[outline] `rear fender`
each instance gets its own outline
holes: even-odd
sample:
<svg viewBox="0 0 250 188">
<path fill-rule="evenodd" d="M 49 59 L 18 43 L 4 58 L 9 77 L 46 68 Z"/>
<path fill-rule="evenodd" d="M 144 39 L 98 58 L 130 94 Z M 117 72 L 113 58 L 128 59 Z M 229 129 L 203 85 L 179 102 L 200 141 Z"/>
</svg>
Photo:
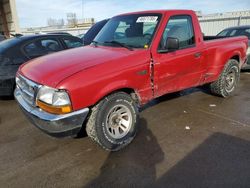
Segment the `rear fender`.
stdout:
<svg viewBox="0 0 250 188">
<path fill-rule="evenodd" d="M 210 82 L 214 81 L 218 79 L 226 64 L 230 59 L 236 59 L 240 64 L 239 66 L 241 67 L 243 64 L 241 52 L 237 50 L 231 51 L 233 50 L 228 50 L 223 53 L 219 52 L 215 53 L 217 54 L 214 58 L 214 60 L 212 64 L 208 70 L 208 75 L 213 75 L 207 79 L 206 82 Z"/>
</svg>

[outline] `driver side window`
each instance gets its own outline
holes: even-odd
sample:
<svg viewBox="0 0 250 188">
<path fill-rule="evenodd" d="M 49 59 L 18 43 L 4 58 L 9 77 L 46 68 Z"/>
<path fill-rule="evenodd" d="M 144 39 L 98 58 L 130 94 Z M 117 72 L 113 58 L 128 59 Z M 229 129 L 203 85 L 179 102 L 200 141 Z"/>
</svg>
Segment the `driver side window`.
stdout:
<svg viewBox="0 0 250 188">
<path fill-rule="evenodd" d="M 167 38 L 175 38 L 179 40 L 179 48 L 182 49 L 192 47 L 195 43 L 195 39 L 193 27 L 192 18 L 189 16 L 174 16 L 169 19 L 169 20 L 163 34 L 159 48 L 163 50 L 166 42 Z"/>
</svg>

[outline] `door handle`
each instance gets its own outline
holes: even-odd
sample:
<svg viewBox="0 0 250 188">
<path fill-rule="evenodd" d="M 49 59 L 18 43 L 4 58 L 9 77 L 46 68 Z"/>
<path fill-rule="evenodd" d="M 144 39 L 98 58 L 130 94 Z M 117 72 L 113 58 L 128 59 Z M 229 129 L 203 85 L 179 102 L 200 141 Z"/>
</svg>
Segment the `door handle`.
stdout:
<svg viewBox="0 0 250 188">
<path fill-rule="evenodd" d="M 196 58 L 200 58 L 202 54 L 201 52 L 198 52 L 194 54 L 195 59 Z"/>
</svg>

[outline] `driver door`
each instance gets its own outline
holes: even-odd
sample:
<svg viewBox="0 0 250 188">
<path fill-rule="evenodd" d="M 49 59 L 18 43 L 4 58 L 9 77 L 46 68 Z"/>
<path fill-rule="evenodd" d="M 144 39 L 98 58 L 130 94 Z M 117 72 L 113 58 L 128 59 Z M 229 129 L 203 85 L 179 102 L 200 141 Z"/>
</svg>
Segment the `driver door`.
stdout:
<svg viewBox="0 0 250 188">
<path fill-rule="evenodd" d="M 190 16 L 174 16 L 169 19 L 166 27 L 159 47 L 159 52 L 154 55 L 154 62 L 156 62 L 154 65 L 155 87 L 155 95 L 158 96 L 164 95 L 164 94 L 181 90 L 191 87 L 199 85 L 202 76 L 205 69 L 204 66 L 201 65 L 202 53 L 196 45 L 192 19 Z M 179 39 L 179 49 L 171 52 L 161 53 L 160 50 L 162 50 L 164 43 L 168 37 L 175 38 Z"/>
</svg>

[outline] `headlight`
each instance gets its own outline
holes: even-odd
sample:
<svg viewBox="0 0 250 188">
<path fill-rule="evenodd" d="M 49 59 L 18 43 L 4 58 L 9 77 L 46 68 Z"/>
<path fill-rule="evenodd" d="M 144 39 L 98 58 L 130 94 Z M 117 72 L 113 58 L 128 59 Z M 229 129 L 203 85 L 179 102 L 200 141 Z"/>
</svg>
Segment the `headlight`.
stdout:
<svg viewBox="0 0 250 188">
<path fill-rule="evenodd" d="M 37 106 L 38 106 L 45 111 L 55 114 L 63 114 L 68 113 L 72 111 L 70 98 L 69 97 L 67 92 L 63 90 L 59 90 L 45 86 L 42 86 L 39 90 L 37 96 L 37 101 L 36 99 Z"/>
</svg>

